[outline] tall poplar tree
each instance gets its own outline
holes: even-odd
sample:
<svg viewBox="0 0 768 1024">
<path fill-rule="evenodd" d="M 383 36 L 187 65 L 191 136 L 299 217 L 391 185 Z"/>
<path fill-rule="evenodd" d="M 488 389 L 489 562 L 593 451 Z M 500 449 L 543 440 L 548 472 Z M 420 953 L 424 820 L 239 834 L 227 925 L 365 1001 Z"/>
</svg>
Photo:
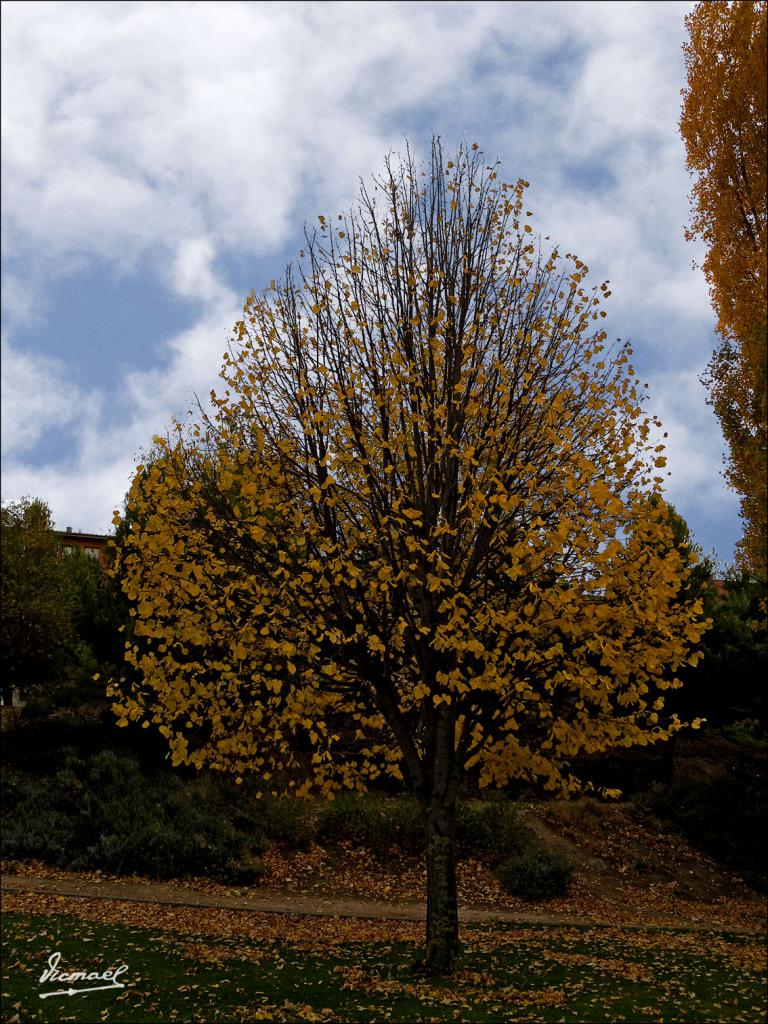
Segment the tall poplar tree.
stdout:
<svg viewBox="0 0 768 1024">
<path fill-rule="evenodd" d="M 580 789 L 569 767 L 577 753 L 665 740 L 682 725 L 664 716 L 664 692 L 702 633 L 700 604 L 679 599 L 688 571 L 673 541 L 660 489 L 664 459 L 645 415 L 626 345 L 609 346 L 601 322 L 608 283 L 588 287 L 586 265 L 536 239 L 523 198 L 527 183 L 502 184 L 474 145 L 448 160 L 435 139 L 428 166 L 391 158 L 348 215 L 319 218 L 296 267 L 246 304 L 223 368 L 223 392 L 212 396 L 213 412 L 158 438 L 152 463 L 138 471 L 128 503 L 135 522 L 120 549 L 118 570 L 138 613 L 127 657 L 140 672 L 139 682 L 113 686 L 118 719 L 154 722 L 169 740 L 175 762 L 255 774 L 300 796 L 366 786 L 384 775 L 403 780 L 422 805 L 427 841 L 427 968 L 447 971 L 457 952 L 455 804 L 460 778 L 470 770 L 484 788 L 527 777 L 558 793 Z"/>
<path fill-rule="evenodd" d="M 768 146 L 768 66 L 766 40 L 768 5 L 762 0 L 738 0 L 734 2 L 701 2 L 685 20 L 690 36 L 683 48 L 687 75 L 680 129 L 686 148 L 688 169 L 696 177 L 691 196 L 693 217 L 687 236 L 704 240 L 708 252 L 703 264 L 721 341 L 710 362 L 704 380 L 729 449 L 725 478 L 740 497 L 744 533 L 737 550 L 740 564 L 764 580 L 768 574 L 768 406 L 766 332 L 768 228 L 768 197 L 766 187 L 766 150 Z"/>
</svg>

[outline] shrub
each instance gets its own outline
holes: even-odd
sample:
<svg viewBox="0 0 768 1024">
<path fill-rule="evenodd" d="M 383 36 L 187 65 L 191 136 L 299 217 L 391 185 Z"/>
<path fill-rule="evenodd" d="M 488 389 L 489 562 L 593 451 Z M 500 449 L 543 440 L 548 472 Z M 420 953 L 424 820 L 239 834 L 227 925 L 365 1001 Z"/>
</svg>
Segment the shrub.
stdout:
<svg viewBox="0 0 768 1024">
<path fill-rule="evenodd" d="M 106 750 L 86 759 L 71 750 L 65 754 L 63 766 L 47 780 L 7 778 L 3 794 L 5 825 L 2 838 L 2 856 L 19 859 L 36 857 L 70 870 L 100 869 L 116 873 L 141 873 L 158 879 L 205 873 L 224 879 L 243 879 L 244 865 L 253 875 L 259 870 L 254 858 L 264 849 L 264 838 L 245 813 L 236 822 L 229 805 L 227 781 L 203 777 L 185 783 L 170 772 L 142 773 L 136 758 Z"/>
<path fill-rule="evenodd" d="M 25 782 L 14 776 L 5 775 L 3 781 L 3 796 L 2 809 L 3 825 L 0 849 L 4 858 L 15 859 L 35 858 L 63 867 L 69 859 L 73 846 L 74 822 L 72 814 L 63 806 L 56 807 L 45 803 L 38 784 Z"/>
<path fill-rule="evenodd" d="M 316 836 L 317 828 L 315 819 L 316 815 L 311 805 L 295 797 L 267 797 L 258 802 L 258 806 L 253 812 L 255 820 L 265 836 L 290 848 L 306 848 Z"/>
<path fill-rule="evenodd" d="M 541 900 L 563 895 L 567 892 L 573 873 L 573 867 L 564 855 L 543 849 L 527 850 L 504 860 L 497 869 L 497 877 L 505 891 L 527 900 Z"/>
<path fill-rule="evenodd" d="M 768 739 L 765 729 L 757 718 L 737 720 L 723 729 L 724 734 L 730 739 L 739 744 L 761 751 L 768 749 Z"/>
<path fill-rule="evenodd" d="M 386 854 L 394 847 L 405 853 L 419 854 L 425 849 L 424 816 L 416 799 L 408 796 L 386 797 L 370 794 L 341 793 L 321 810 L 318 825 L 318 837 L 327 840 L 347 840 L 365 847 L 380 855 Z M 530 841 L 528 830 L 521 826 L 513 806 L 507 801 L 458 801 L 456 813 L 457 844 L 460 855 L 484 853 L 494 862 L 508 854 L 521 851 Z"/>
<path fill-rule="evenodd" d="M 318 826 L 318 837 L 330 840 L 345 840 L 353 842 L 382 855 L 395 846 L 404 852 L 418 852 L 424 849 L 424 828 L 421 810 L 416 800 L 409 797 L 390 798 L 367 794 L 341 793 L 321 811 Z"/>
<path fill-rule="evenodd" d="M 521 852 L 530 841 L 530 831 L 520 823 L 516 810 L 510 802 L 503 800 L 486 801 L 472 800 L 457 803 L 457 840 L 460 853 L 465 854 L 485 853 L 495 864 L 508 855 Z"/>
<path fill-rule="evenodd" d="M 383 850 L 394 845 L 406 853 L 417 854 L 422 852 L 425 847 L 425 837 L 423 813 L 417 801 L 413 798 L 397 797 L 383 800 L 384 808 L 384 813 L 383 817 L 389 832 L 389 836 L 384 838 L 381 846 Z"/>
</svg>

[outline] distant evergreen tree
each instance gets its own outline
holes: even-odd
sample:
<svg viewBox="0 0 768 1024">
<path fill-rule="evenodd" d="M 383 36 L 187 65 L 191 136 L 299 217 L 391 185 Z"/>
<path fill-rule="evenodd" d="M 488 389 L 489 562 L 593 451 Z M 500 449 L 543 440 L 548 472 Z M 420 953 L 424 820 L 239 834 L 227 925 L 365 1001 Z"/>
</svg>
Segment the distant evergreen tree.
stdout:
<svg viewBox="0 0 768 1024">
<path fill-rule="evenodd" d="M 2 507 L 2 534 L 0 546 L 1 575 L 0 650 L 1 688 L 3 703 L 10 704 L 14 688 L 23 696 L 32 686 L 54 682 L 72 655 L 76 637 L 72 621 L 75 601 L 69 569 L 60 544 L 51 531 L 52 524 L 50 509 L 42 500 L 25 497 Z"/>
</svg>

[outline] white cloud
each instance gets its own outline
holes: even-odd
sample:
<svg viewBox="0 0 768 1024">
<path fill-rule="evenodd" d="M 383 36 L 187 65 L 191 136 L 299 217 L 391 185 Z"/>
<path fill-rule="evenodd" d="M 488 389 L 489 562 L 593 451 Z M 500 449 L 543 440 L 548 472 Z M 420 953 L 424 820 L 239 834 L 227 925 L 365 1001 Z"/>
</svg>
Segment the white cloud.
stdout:
<svg viewBox="0 0 768 1024">
<path fill-rule="evenodd" d="M 2 303 L 8 317 L 15 325 L 28 326 L 40 321 L 41 315 L 39 308 L 39 296 L 33 280 L 9 273 L 3 273 L 2 280 Z"/>
<path fill-rule="evenodd" d="M 404 142 L 397 123 L 425 103 L 441 124 L 456 104 L 471 123 L 463 125 L 490 153 L 503 156 L 506 172 L 554 182 L 555 199 L 574 198 L 568 181 L 555 170 L 567 158 L 596 158 L 619 179 L 601 203 L 620 210 L 628 243 L 644 217 L 668 216 L 669 188 L 662 187 L 672 165 L 683 168 L 676 128 L 680 66 L 679 39 L 668 31 L 677 18 L 680 38 L 686 4 L 615 4 L 460 3 L 194 4 L 180 18 L 169 4 L 4 4 L 4 81 L 7 100 L 4 115 L 5 228 L 12 246 L 42 245 L 57 259 L 72 249 L 129 266 L 146 248 L 174 248 L 187 237 L 205 235 L 217 246 L 267 252 L 279 247 L 290 227 L 313 214 L 312 202 L 347 206 L 360 175 L 380 166 L 382 153 Z M 573 46 L 569 86 L 564 93 L 536 64 L 559 46 Z M 577 239 L 610 243 L 589 211 L 574 209 Z M 537 123 L 521 132 L 515 120 L 533 112 Z M 557 227 L 548 191 L 547 222 Z"/>
<path fill-rule="evenodd" d="M 3 471 L 3 498 L 15 498 L 25 495 L 41 498 L 46 501 L 51 509 L 55 527 L 62 530 L 71 525 L 77 531 L 109 533 L 113 530 L 111 521 L 113 510 L 121 508 L 123 497 L 128 489 L 134 472 L 134 460 L 125 453 L 106 462 L 87 466 L 52 465 L 33 468 L 17 462 L 9 465 Z"/>
<path fill-rule="evenodd" d="M 208 238 L 189 238 L 178 245 L 171 276 L 173 289 L 180 295 L 185 297 L 198 298 L 205 303 L 220 302 L 223 298 L 231 302 L 232 294 L 214 274 L 212 265 L 215 257 L 214 246 Z"/>
<path fill-rule="evenodd" d="M 349 206 L 359 179 L 380 168 L 384 153 L 403 148 L 404 125 L 418 126 L 413 149 L 422 155 L 431 130 L 442 131 L 449 149 L 462 137 L 480 143 L 490 159 L 500 156 L 506 178 L 528 177 L 537 227 L 590 264 L 595 280 L 610 278 L 615 293 L 608 306 L 611 334 L 646 338 L 645 363 L 663 360 L 667 381 L 657 381 L 679 487 L 730 508 L 720 477 L 719 432 L 701 390 L 684 375 L 710 355 L 711 316 L 702 277 L 689 266 L 702 252 L 684 241 L 689 185 L 678 127 L 685 15 L 692 3 L 329 2 L 324 4 L 28 2 L 3 3 L 3 233 L 10 282 L 4 299 L 11 340 L 7 346 L 5 422 L 11 435 L 3 489 L 53 495 L 70 516 L 88 500 L 103 525 L 102 510 L 122 498 L 133 454 L 213 384 L 240 301 L 222 275 L 227 254 L 280 257 L 286 241 L 305 220 Z M 104 404 L 69 381 L 64 357 L 59 364 L 13 348 L 13 326 L 31 322 L 51 277 L 72 272 L 80 260 L 101 262 L 121 270 L 150 265 L 173 294 L 201 303 L 196 325 L 165 337 L 151 366 L 104 386 Z M 76 428 L 78 449 L 60 466 L 30 470 L 22 459 L 54 427 Z M 118 403 L 131 411 L 119 430 L 110 428 L 102 412 Z"/>
<path fill-rule="evenodd" d="M 306 4 L 279 5 L 201 3 L 185 7 L 183 18 L 172 4 L 56 4 L 10 3 L 4 6 L 4 83 L 8 97 L 4 120 L 5 182 L 12 203 L 6 221 L 15 242 L 42 240 L 59 252 L 73 249 L 124 259 L 153 244 L 174 244 L 182 237 L 203 229 L 219 243 L 265 249 L 280 244 L 297 196 L 306 183 L 334 187 L 342 168 L 354 183 L 359 172 L 377 162 L 391 140 L 378 123 L 401 103 L 414 104 L 452 81 L 453 70 L 484 45 L 492 29 L 492 6 L 454 5 L 449 20 L 435 4 Z"/>
<path fill-rule="evenodd" d="M 53 428 L 62 429 L 77 421 L 86 398 L 83 392 L 68 381 L 65 364 L 61 361 L 14 350 L 4 336 L 2 343 L 2 457 L 17 457 L 33 449 L 44 435 Z"/>
</svg>

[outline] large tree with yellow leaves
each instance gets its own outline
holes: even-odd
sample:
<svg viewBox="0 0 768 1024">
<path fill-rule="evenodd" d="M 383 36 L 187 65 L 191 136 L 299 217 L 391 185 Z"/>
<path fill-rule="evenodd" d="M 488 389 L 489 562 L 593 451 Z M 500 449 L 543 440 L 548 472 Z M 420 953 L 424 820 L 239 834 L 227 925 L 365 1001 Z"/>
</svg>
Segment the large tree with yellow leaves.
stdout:
<svg viewBox="0 0 768 1024">
<path fill-rule="evenodd" d="M 709 365 L 705 379 L 729 449 L 725 478 L 740 496 L 744 533 L 737 550 L 741 564 L 764 579 L 768 573 L 768 522 L 768 392 L 766 386 L 766 262 L 768 251 L 768 200 L 766 186 L 766 148 L 768 144 L 768 65 L 766 45 L 767 3 L 739 0 L 732 2 L 701 2 L 685 20 L 690 36 L 684 47 L 687 78 L 680 128 L 685 143 L 689 170 L 696 178 L 692 193 L 692 218 L 688 238 L 700 237 L 708 246 L 703 268 L 709 287 L 721 341 Z"/>
<path fill-rule="evenodd" d="M 141 681 L 114 691 L 119 719 L 154 722 L 169 740 L 175 762 L 258 774 L 270 790 L 279 784 L 300 795 L 364 787 L 385 775 L 404 780 L 424 810 L 428 873 L 427 967 L 447 970 L 458 948 L 454 813 L 458 782 L 469 769 L 484 787 L 526 777 L 566 794 L 580 787 L 568 768 L 576 754 L 666 739 L 681 725 L 663 717 L 664 693 L 701 634 L 700 606 L 680 599 L 687 568 L 673 542 L 663 501 L 658 500 L 664 457 L 654 443 L 625 346 L 607 347 L 600 306 L 609 286 L 587 287 L 584 263 L 544 248 L 527 222 L 523 181 L 503 185 L 474 145 L 447 161 L 437 140 L 428 166 L 393 158 L 348 215 L 318 221 L 297 268 L 246 304 L 222 372 L 224 391 L 212 396 L 213 412 L 158 439 L 152 462 L 137 474 L 129 502 L 135 522 L 122 547 L 118 568 L 138 613 L 128 655 Z"/>
</svg>

